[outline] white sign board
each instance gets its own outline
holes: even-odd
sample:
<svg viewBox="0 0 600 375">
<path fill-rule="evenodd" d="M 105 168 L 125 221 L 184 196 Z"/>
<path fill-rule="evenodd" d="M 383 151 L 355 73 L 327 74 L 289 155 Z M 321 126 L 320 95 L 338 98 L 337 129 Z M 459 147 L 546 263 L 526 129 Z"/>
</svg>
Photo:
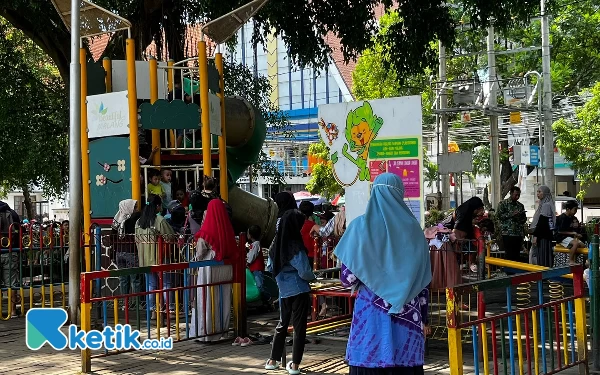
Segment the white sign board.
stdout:
<svg viewBox="0 0 600 375">
<path fill-rule="evenodd" d="M 149 61 L 136 61 L 136 89 L 138 99 L 150 100 L 150 90 Z M 120 91 L 127 90 L 127 65 L 125 60 L 112 60 L 112 85 L 113 91 Z M 167 77 L 165 69 L 160 69 L 167 66 L 167 62 L 157 62 L 158 68 L 158 98 L 166 98 L 168 93 L 167 86 Z"/>
<path fill-rule="evenodd" d="M 438 158 L 439 170 L 439 174 L 444 174 L 464 172 L 468 172 L 472 171 L 472 152 L 462 152 L 450 153 L 444 157 Z"/>
<path fill-rule="evenodd" d="M 321 138 L 330 149 L 334 177 L 345 188 L 346 206 L 346 215 L 348 222 L 361 215 L 365 212 L 373 180 L 380 174 L 387 172 L 394 173 L 401 177 L 405 186 L 405 201 L 419 221 L 423 224 L 422 173 L 423 166 L 422 139 L 422 113 L 420 96 L 410 96 L 375 100 L 371 101 L 330 104 L 319 106 L 319 133 Z"/>
<path fill-rule="evenodd" d="M 93 138 L 129 134 L 129 111 L 127 95 L 127 91 L 120 91 L 111 93 L 89 96 L 87 96 L 87 110 L 88 132 L 88 138 Z"/>
<path fill-rule="evenodd" d="M 221 135 L 221 105 L 220 98 L 216 95 L 209 92 L 209 104 L 210 130 L 211 134 L 217 135 Z"/>
</svg>

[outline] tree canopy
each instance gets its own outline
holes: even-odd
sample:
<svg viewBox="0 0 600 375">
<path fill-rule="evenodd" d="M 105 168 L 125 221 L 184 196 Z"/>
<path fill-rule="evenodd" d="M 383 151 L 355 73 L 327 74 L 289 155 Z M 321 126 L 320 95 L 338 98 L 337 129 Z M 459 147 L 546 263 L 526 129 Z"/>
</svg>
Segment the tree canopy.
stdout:
<svg viewBox="0 0 600 375">
<path fill-rule="evenodd" d="M 309 147 L 309 153 L 322 161 L 313 165 L 311 177 L 305 188 L 312 194 L 317 194 L 329 199 L 333 198 L 335 194 L 343 193 L 343 188 L 338 184 L 333 175 L 333 169 L 329 156 L 329 149 L 321 139 L 318 143 L 311 144 Z"/>
<path fill-rule="evenodd" d="M 539 0 L 460 0 L 449 6 L 444 0 L 414 0 L 399 2 L 391 0 L 301 0 L 295 1 L 271 0 L 255 17 L 258 29 L 254 35 L 256 42 L 264 40 L 267 34 L 272 32 L 283 37 L 293 62 L 301 66 L 325 67 L 329 62 L 332 50 L 327 38 L 337 36 L 342 44 L 341 50 L 346 61 L 353 59 L 365 50 L 373 46 L 373 35 L 378 35 L 377 39 L 386 48 L 382 50 L 401 78 L 421 71 L 426 67 L 436 64 L 437 56 L 430 43 L 438 39 L 451 47 L 455 40 L 455 26 L 461 21 L 469 22 L 476 28 L 485 28 L 493 18 L 496 29 L 507 30 L 525 20 L 539 8 Z M 170 57 L 176 60 L 184 58 L 186 26 L 214 19 L 227 13 L 246 3 L 246 0 L 205 0 L 201 1 L 185 0 L 95 0 L 95 3 L 129 20 L 132 24 L 132 34 L 143 51 L 152 41 L 166 41 L 165 45 Z M 0 4 L 0 15 L 31 38 L 54 60 L 65 80 L 68 74 L 69 50 L 69 33 L 50 1 L 6 0 Z M 398 8 L 399 21 L 391 26 L 386 34 L 376 34 L 379 28 L 376 13 L 386 7 Z M 124 50 L 123 33 L 113 34 L 110 48 Z M 162 48 L 163 43 L 157 43 L 158 49 Z"/>
<path fill-rule="evenodd" d="M 68 119 L 66 90 L 51 59 L 25 35 L 0 18 L 0 93 L 0 137 L 2 144 L 0 155 L 0 183 L 6 190 L 18 188 L 22 189 L 27 200 L 29 191 L 34 187 L 43 188 L 45 194 L 51 196 L 62 194 L 66 190 L 68 174 Z"/>
<path fill-rule="evenodd" d="M 581 108 L 577 110 L 575 118 L 569 119 L 561 119 L 554 123 L 553 128 L 556 134 L 556 143 L 560 152 L 566 159 L 572 163 L 572 168 L 576 171 L 578 176 L 581 181 L 581 189 L 580 194 L 582 198 L 585 194 L 585 187 L 592 183 L 600 183 L 600 156 L 598 153 L 598 146 L 600 143 L 600 83 L 597 83 L 591 90 L 587 90 L 587 94 L 592 95 L 591 99 Z"/>
</svg>

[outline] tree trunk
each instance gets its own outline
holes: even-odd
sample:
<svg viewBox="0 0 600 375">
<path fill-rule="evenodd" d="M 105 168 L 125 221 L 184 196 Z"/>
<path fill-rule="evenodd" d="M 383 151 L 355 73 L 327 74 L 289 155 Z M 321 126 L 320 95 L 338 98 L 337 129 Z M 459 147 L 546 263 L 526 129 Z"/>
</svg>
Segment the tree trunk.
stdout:
<svg viewBox="0 0 600 375">
<path fill-rule="evenodd" d="M 30 220 L 36 219 L 33 215 L 33 210 L 29 188 L 27 184 L 25 184 L 20 188 L 22 189 L 24 198 L 24 202 L 26 210 L 27 218 Z"/>
<path fill-rule="evenodd" d="M 511 187 L 517 184 L 518 180 L 518 168 L 514 171 L 512 165 L 508 156 L 501 160 L 501 170 L 500 179 L 501 177 L 500 185 L 501 189 L 500 198 L 503 199 L 509 192 Z M 502 150 L 508 150 L 508 141 L 501 141 L 500 144 Z"/>
<path fill-rule="evenodd" d="M 487 185 L 486 185 L 484 189 L 483 196 L 483 201 L 486 208 L 491 208 L 491 204 L 489 200 L 489 193 Z"/>
</svg>

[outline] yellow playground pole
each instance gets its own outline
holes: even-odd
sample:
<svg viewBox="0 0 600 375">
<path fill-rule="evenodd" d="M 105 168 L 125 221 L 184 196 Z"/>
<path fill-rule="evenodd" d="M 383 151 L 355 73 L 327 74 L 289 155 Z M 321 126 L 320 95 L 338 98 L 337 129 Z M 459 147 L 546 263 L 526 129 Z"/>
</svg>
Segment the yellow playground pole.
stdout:
<svg viewBox="0 0 600 375">
<path fill-rule="evenodd" d="M 226 143 L 226 131 L 224 89 L 223 64 L 223 56 L 219 49 L 215 56 L 215 64 L 220 76 L 219 82 L 220 92 L 219 96 L 221 107 L 221 136 L 218 137 L 219 155 L 220 183 L 220 192 L 222 200 L 228 201 L 228 185 L 227 166 Z"/>
<path fill-rule="evenodd" d="M 91 249 L 89 245 L 90 241 L 89 233 L 91 226 L 91 201 L 90 184 L 89 147 L 87 115 L 87 104 L 86 100 L 87 94 L 87 67 L 86 50 L 81 47 L 80 52 L 81 78 L 81 139 L 82 177 L 83 218 L 83 226 L 85 253 L 85 267 L 86 272 L 91 272 Z"/>
<path fill-rule="evenodd" d="M 112 91 L 112 62 L 109 57 L 104 57 L 103 60 L 103 66 L 106 73 L 105 79 L 106 93 L 111 93 Z"/>
<path fill-rule="evenodd" d="M 152 105 L 158 100 L 158 70 L 157 61 L 154 57 L 150 57 L 149 64 L 150 86 L 150 101 Z M 152 149 L 158 148 L 160 150 L 160 129 L 152 129 Z M 155 153 L 152 161 L 153 165 L 157 166 L 161 166 L 161 156 L 160 152 Z"/>
<path fill-rule="evenodd" d="M 135 54 L 135 44 L 134 39 L 128 38 L 126 42 L 127 80 L 128 90 L 129 118 L 130 142 L 131 176 L 132 190 L 132 199 L 136 200 L 140 203 L 141 199 L 140 167 L 139 154 L 138 123 L 137 98 L 136 79 Z M 142 207 L 141 204 L 137 206 Z"/>
<path fill-rule="evenodd" d="M 210 115 L 209 99 L 208 95 L 207 56 L 206 42 L 203 40 L 198 42 L 199 76 L 199 80 L 201 112 L 201 126 L 202 144 L 203 166 L 204 176 L 212 176 L 211 153 Z"/>
<path fill-rule="evenodd" d="M 168 68 L 167 71 L 167 75 L 168 91 L 173 93 L 173 99 L 175 94 L 174 89 L 174 77 L 175 71 L 173 68 L 175 63 L 173 59 L 169 59 L 167 63 Z M 176 147 L 176 139 L 174 130 L 171 130 L 168 132 L 169 136 L 169 143 L 172 147 Z M 175 154 L 175 151 L 171 151 L 171 154 Z"/>
</svg>

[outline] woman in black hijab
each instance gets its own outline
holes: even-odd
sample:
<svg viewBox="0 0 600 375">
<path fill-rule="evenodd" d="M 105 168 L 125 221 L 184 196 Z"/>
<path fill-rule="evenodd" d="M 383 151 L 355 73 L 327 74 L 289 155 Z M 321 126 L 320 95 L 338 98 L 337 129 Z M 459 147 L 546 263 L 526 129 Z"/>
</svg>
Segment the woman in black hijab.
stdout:
<svg viewBox="0 0 600 375">
<path fill-rule="evenodd" d="M 456 211 L 456 219 L 454 227 L 454 233 L 458 239 L 472 239 L 473 235 L 473 220 L 484 213 L 484 205 L 482 200 L 477 197 L 472 197 L 459 206 Z"/>
<path fill-rule="evenodd" d="M 292 194 L 285 192 L 281 192 L 276 195 L 274 199 L 278 207 L 278 222 L 286 211 L 298 208 L 295 200 Z"/>
<path fill-rule="evenodd" d="M 305 218 L 303 214 L 297 210 L 295 200 L 287 193 L 281 193 L 275 197 L 279 210 L 277 231 L 274 242 L 269 252 L 269 270 L 275 277 L 279 289 L 280 305 L 280 320 L 277 326 L 273 342 L 271 355 L 265 366 L 266 370 L 276 370 L 280 365 L 277 361 L 281 359 L 289 324 L 292 320 L 294 331 L 292 361 L 287 364 L 286 368 L 289 374 L 300 374 L 299 365 L 302 359 L 305 344 L 307 319 L 310 303 L 309 293 L 310 289 L 309 282 L 315 279 L 301 235 L 301 231 Z M 287 198 L 280 194 L 286 194 Z"/>
<path fill-rule="evenodd" d="M 477 197 L 472 197 L 457 208 L 455 215 L 456 217 L 453 232 L 457 240 L 469 240 L 474 239 L 474 232 L 473 221 L 484 213 L 485 208 L 482 200 Z M 477 272 L 477 265 L 474 263 L 475 259 L 474 253 L 470 252 L 469 254 L 470 268 L 472 272 Z"/>
</svg>

